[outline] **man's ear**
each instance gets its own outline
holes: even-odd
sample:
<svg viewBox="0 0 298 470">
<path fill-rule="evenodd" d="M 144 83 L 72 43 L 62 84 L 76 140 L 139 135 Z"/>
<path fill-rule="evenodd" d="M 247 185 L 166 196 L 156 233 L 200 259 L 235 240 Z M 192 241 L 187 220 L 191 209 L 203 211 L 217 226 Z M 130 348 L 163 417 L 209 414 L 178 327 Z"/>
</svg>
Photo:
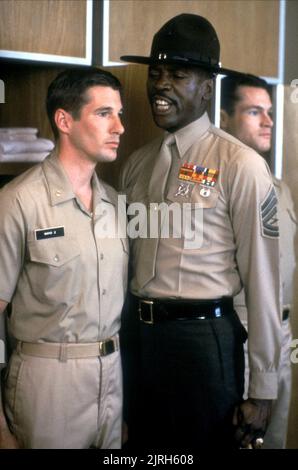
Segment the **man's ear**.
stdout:
<svg viewBox="0 0 298 470">
<path fill-rule="evenodd" d="M 59 108 L 55 111 L 54 118 L 57 127 L 61 133 L 66 134 L 68 134 L 71 128 L 71 126 L 73 119 L 70 113 L 61 108 Z"/>
<path fill-rule="evenodd" d="M 212 98 L 214 90 L 214 79 L 208 79 L 204 81 L 202 85 L 204 86 L 202 96 L 205 101 L 209 101 Z"/>
<path fill-rule="evenodd" d="M 221 109 L 220 112 L 220 128 L 224 129 L 222 130 L 227 130 L 229 125 L 229 116 L 225 110 L 223 109 Z"/>
</svg>

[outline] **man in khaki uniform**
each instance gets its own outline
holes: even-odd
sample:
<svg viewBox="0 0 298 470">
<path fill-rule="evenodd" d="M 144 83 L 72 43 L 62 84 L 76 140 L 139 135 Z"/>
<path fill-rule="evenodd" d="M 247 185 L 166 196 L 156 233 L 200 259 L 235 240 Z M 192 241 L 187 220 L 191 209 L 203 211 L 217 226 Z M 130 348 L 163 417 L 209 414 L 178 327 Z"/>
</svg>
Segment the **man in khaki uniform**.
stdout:
<svg viewBox="0 0 298 470">
<path fill-rule="evenodd" d="M 221 71 L 228 74 L 233 72 L 219 67 L 219 43 L 215 30 L 207 20 L 197 15 L 183 14 L 169 20 L 154 36 L 150 57 L 123 56 L 124 61 L 149 64 L 147 90 L 155 124 L 165 130 L 165 139 L 159 138 L 139 149 L 131 156 L 123 170 L 122 187 L 130 204 L 129 208 L 133 274 L 131 289 L 139 308 L 140 369 L 137 374 L 136 416 L 130 418 L 130 445 L 151 448 L 187 448 L 192 450 L 211 448 L 232 448 L 238 445 L 259 444 L 267 426 L 272 401 L 277 397 L 277 369 L 279 357 L 281 331 L 280 318 L 278 225 L 274 216 L 276 197 L 268 167 L 260 156 L 237 140 L 211 125 L 206 110 L 213 91 L 213 74 Z M 249 316 L 251 375 L 248 400 L 242 401 L 244 376 L 243 345 L 246 333 L 233 309 L 233 298 L 244 286 L 246 290 Z M 146 219 L 143 219 L 143 233 L 137 238 L 133 214 L 147 206 L 147 228 L 154 218 L 154 213 L 160 213 L 160 236 L 150 237 L 150 230 L 145 231 Z M 165 209 L 170 207 L 173 215 L 168 216 Z M 179 225 L 179 210 L 183 223 Z M 170 236 L 166 235 L 167 224 Z"/>
<path fill-rule="evenodd" d="M 282 301 L 283 305 L 282 322 L 283 335 L 278 378 L 278 397 L 272 408 L 271 420 L 264 439 L 264 448 L 277 449 L 285 448 L 286 443 L 288 415 L 290 402 L 291 386 L 291 375 L 290 350 L 292 337 L 289 316 L 291 308 L 293 289 L 293 278 L 295 266 L 295 260 L 294 239 L 297 225 L 292 198 L 288 187 L 284 181 L 279 180 L 273 176 L 273 181 L 278 199 L 278 215 L 280 230 L 280 262 L 282 286 Z M 266 158 L 266 154 L 271 149 L 271 133 L 273 125 L 272 116 L 272 104 L 267 83 L 258 77 L 248 75 L 240 78 L 226 77 L 222 80 L 222 94 L 221 127 Z M 244 292 L 240 292 L 234 300 L 235 307 L 244 326 L 247 327 L 247 313 Z M 247 348 L 245 348 L 246 356 L 245 383 L 247 392 L 249 369 L 247 354 Z"/>
<path fill-rule="evenodd" d="M 97 162 L 115 161 L 120 137 L 124 130 L 120 118 L 122 107 L 119 81 L 110 73 L 95 69 L 77 71 L 69 70 L 60 74 L 49 87 L 47 99 L 48 115 L 57 140 L 56 149 L 41 163 L 8 184 L 0 193 L 0 278 L 0 302 L 1 312 L 10 302 L 9 330 L 16 345 L 8 366 L 4 386 L 4 409 L 0 415 L 0 447 L 51 448 L 120 448 L 122 421 L 122 377 L 118 338 L 121 311 L 126 288 L 128 255 L 125 226 L 117 222 L 122 213 L 125 222 L 125 207 L 118 206 L 117 193 L 98 178 L 95 169 Z M 109 232 L 103 233 L 102 225 L 108 226 Z"/>
</svg>

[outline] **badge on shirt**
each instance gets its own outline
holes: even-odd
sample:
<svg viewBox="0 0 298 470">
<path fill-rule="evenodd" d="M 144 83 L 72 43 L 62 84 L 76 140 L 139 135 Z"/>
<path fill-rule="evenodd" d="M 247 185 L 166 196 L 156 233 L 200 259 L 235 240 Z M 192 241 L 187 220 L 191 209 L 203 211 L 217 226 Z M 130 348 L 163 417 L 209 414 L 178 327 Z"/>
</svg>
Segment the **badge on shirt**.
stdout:
<svg viewBox="0 0 298 470">
<path fill-rule="evenodd" d="M 57 227 L 52 227 L 44 229 L 36 229 L 35 232 L 35 239 L 37 240 L 41 240 L 51 238 L 60 237 L 64 236 L 64 226 L 61 226 Z"/>
<path fill-rule="evenodd" d="M 275 238 L 279 237 L 279 230 L 277 212 L 277 198 L 274 187 L 272 187 L 264 201 L 260 206 L 262 226 L 262 235 L 271 238 Z"/>
<path fill-rule="evenodd" d="M 178 187 L 176 192 L 174 195 L 175 197 L 182 196 L 189 198 L 190 196 L 194 185 L 191 183 L 181 182 Z"/>
<path fill-rule="evenodd" d="M 197 183 L 201 185 L 210 187 L 214 187 L 216 183 L 218 178 L 219 170 L 214 169 L 200 166 L 195 164 L 189 163 L 185 163 L 180 167 L 178 179 L 182 180 Z"/>
<path fill-rule="evenodd" d="M 178 177 L 180 181 L 184 182 L 180 183 L 175 196 L 184 196 L 189 197 L 189 196 L 194 185 L 193 183 L 196 183 L 203 187 L 200 192 L 201 196 L 206 198 L 210 196 L 211 193 L 209 188 L 214 187 L 216 183 L 218 178 L 219 170 L 209 168 L 190 163 L 184 163 L 180 168 Z"/>
</svg>

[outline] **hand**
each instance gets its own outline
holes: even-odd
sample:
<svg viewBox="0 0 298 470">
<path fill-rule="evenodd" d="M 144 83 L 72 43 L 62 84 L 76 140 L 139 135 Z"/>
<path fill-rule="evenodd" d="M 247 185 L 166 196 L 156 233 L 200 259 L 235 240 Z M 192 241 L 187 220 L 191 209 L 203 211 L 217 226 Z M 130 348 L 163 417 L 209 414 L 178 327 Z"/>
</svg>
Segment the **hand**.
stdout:
<svg viewBox="0 0 298 470">
<path fill-rule="evenodd" d="M 10 431 L 8 427 L 4 427 L 6 428 L 0 430 L 0 449 L 19 449 L 20 447 L 15 437 Z"/>
<path fill-rule="evenodd" d="M 247 448 L 251 443 L 253 448 L 256 439 L 264 436 L 269 423 L 271 412 L 272 400 L 266 400 L 249 398 L 235 408 L 233 419 L 233 423 L 236 427 L 235 436 L 236 440 L 242 448 Z"/>
<path fill-rule="evenodd" d="M 122 428 L 122 445 L 126 444 L 128 440 L 128 427 L 125 421 L 123 421 Z"/>
</svg>

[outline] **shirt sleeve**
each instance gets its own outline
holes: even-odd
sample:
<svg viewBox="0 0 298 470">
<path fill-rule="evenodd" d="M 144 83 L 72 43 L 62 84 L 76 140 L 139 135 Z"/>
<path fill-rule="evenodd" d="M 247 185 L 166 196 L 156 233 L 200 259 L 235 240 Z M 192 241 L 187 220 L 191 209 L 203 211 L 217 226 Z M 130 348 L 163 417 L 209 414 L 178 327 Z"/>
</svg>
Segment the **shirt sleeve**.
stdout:
<svg viewBox="0 0 298 470">
<path fill-rule="evenodd" d="M 17 196 L 7 189 L 4 188 L 0 193 L 0 238 L 1 242 L 0 249 L 0 298 L 5 301 L 10 302 L 13 296 L 22 267 L 24 258 L 25 225 L 20 203 Z"/>
<path fill-rule="evenodd" d="M 277 200 L 269 169 L 263 159 L 253 151 L 247 150 L 241 150 L 242 154 L 237 159 L 231 170 L 229 182 L 230 196 L 230 214 L 234 232 L 236 248 L 236 261 L 244 288 L 248 315 L 248 344 L 250 375 L 248 394 L 251 398 L 268 399 L 275 399 L 277 395 L 277 372 L 279 360 L 281 339 L 281 292 L 279 250 L 279 232 L 277 214 Z"/>
</svg>

